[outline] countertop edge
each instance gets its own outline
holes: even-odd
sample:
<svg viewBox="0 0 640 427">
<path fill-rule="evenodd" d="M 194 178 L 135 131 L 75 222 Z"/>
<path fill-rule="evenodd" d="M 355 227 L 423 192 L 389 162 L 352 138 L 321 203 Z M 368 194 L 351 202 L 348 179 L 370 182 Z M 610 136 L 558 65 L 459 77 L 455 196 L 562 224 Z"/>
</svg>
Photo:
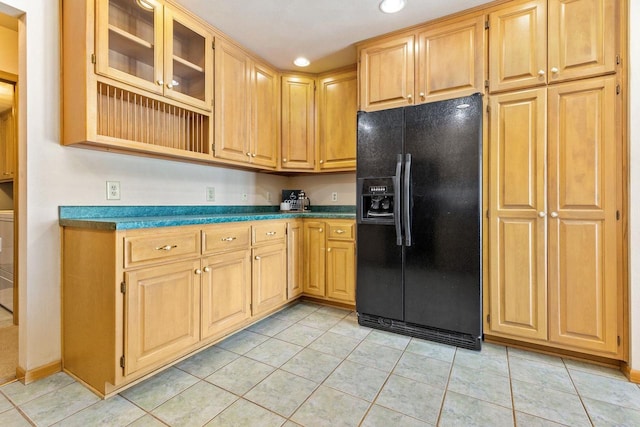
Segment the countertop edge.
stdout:
<svg viewBox="0 0 640 427">
<path fill-rule="evenodd" d="M 303 212 L 281 213 L 269 213 L 237 214 L 181 216 L 181 215 L 163 217 L 99 218 L 59 218 L 60 227 L 69 227 L 99 230 L 125 230 L 193 225 L 203 225 L 234 222 L 291 219 L 303 218 L 326 219 L 355 219 L 355 213 L 319 212 Z"/>
</svg>

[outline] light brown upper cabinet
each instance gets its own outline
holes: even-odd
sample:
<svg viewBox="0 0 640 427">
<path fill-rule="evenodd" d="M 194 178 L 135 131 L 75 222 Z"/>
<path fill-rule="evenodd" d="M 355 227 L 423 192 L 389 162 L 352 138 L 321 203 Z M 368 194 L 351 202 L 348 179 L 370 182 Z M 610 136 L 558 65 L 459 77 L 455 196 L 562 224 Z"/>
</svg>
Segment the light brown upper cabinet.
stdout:
<svg viewBox="0 0 640 427">
<path fill-rule="evenodd" d="M 370 111 L 392 108 L 454 98 L 484 91 L 485 69 L 484 65 L 485 51 L 485 24 L 484 15 L 474 14 L 436 24 L 427 24 L 416 29 L 413 33 L 387 37 L 359 45 L 360 109 Z"/>
<path fill-rule="evenodd" d="M 213 74 L 212 35 L 206 28 L 184 14 L 154 0 L 129 1 L 123 0 L 98 0 L 96 19 L 96 72 L 134 86 L 207 110 L 211 109 Z"/>
<path fill-rule="evenodd" d="M 485 76 L 484 69 L 485 34 L 484 26 L 485 22 L 484 15 L 476 17 L 442 25 L 428 27 L 417 34 L 418 46 L 417 58 L 418 64 L 418 71 L 415 89 L 418 97 L 415 103 L 421 103 L 466 96 L 479 92 L 483 92 Z"/>
<path fill-rule="evenodd" d="M 217 40 L 215 47 L 215 72 L 216 76 L 215 87 L 215 156 L 219 158 L 271 168 L 275 168 L 278 138 L 278 87 L 278 76 L 275 71 L 250 59 L 244 51 L 222 40 Z"/>
<path fill-rule="evenodd" d="M 357 74 L 355 70 L 326 76 L 319 80 L 318 113 L 318 147 L 319 155 L 318 166 L 320 170 L 354 170 L 356 166 L 356 151 L 357 93 Z"/>
<path fill-rule="evenodd" d="M 288 170 L 313 170 L 315 166 L 315 79 L 311 77 L 285 74 L 282 78 L 282 129 L 281 152 L 281 168 Z"/>
<path fill-rule="evenodd" d="M 618 273 L 618 191 L 621 173 L 616 160 L 620 154 L 619 116 L 620 96 L 616 94 L 616 76 L 607 76 L 492 96 L 490 102 L 489 258 L 490 262 L 488 334 L 517 339 L 600 356 L 620 358 L 623 352 L 620 342 L 623 326 L 621 319 L 623 294 Z"/>
<path fill-rule="evenodd" d="M 359 53 L 360 93 L 360 109 L 367 111 L 373 111 L 405 106 L 413 104 L 414 78 L 414 35 L 410 35 L 381 40 L 370 45 L 364 46 Z"/>
<path fill-rule="evenodd" d="M 615 33 L 616 0 L 547 0 L 536 0 L 519 3 L 514 5 L 510 3 L 489 14 L 490 39 L 489 60 L 489 86 L 491 92 L 516 89 L 615 72 L 617 49 Z"/>
</svg>

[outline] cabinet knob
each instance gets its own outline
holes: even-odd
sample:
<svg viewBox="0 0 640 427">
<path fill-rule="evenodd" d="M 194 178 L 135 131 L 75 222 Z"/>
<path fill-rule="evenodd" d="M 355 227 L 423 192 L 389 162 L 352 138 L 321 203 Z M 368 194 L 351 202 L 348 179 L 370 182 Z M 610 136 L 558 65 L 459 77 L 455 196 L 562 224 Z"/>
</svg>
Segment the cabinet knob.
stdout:
<svg viewBox="0 0 640 427">
<path fill-rule="evenodd" d="M 196 269 L 195 272 L 196 275 L 200 275 L 202 274 L 202 270 L 200 269 Z"/>
<path fill-rule="evenodd" d="M 331 252 L 331 248 L 332 249 L 330 246 L 327 250 L 327 252 Z"/>
<path fill-rule="evenodd" d="M 227 237 L 225 238 L 221 238 L 221 241 L 226 241 L 228 242 L 236 240 L 236 237 Z"/>
<path fill-rule="evenodd" d="M 551 212 L 550 216 L 553 218 L 557 218 L 558 217 L 558 213 L 556 212 Z"/>
<path fill-rule="evenodd" d="M 544 76 L 545 75 L 545 71 L 541 69 L 538 71 L 538 75 L 540 76 Z"/>
<path fill-rule="evenodd" d="M 162 86 L 164 84 L 163 80 L 156 80 L 156 83 L 158 86 Z"/>
<path fill-rule="evenodd" d="M 169 84 L 171 83 L 167 84 L 166 86 L 168 89 L 172 89 L 173 88 L 173 84 Z"/>
<path fill-rule="evenodd" d="M 284 164 L 285 163 L 287 162 L 287 158 L 283 158 L 282 160 Z"/>
<path fill-rule="evenodd" d="M 337 234 L 341 234 L 345 233 L 345 231 L 341 229 L 338 229 L 334 232 Z"/>
<path fill-rule="evenodd" d="M 557 74 L 559 71 L 560 70 L 556 67 L 552 67 L 551 70 L 552 73 Z"/>
<path fill-rule="evenodd" d="M 412 94 L 408 94 L 407 97 L 407 99 L 412 99 Z"/>
<path fill-rule="evenodd" d="M 207 266 L 203 268 L 203 271 L 206 272 L 210 272 L 211 270 L 211 268 Z"/>
<path fill-rule="evenodd" d="M 424 92 L 420 92 L 419 95 L 420 97 L 424 99 L 425 98 L 425 94 Z"/>
<path fill-rule="evenodd" d="M 255 256 L 255 260 L 259 260 L 262 258 L 259 256 Z"/>
<path fill-rule="evenodd" d="M 322 160 L 320 160 L 319 163 L 322 164 L 325 162 Z"/>
<path fill-rule="evenodd" d="M 538 216 L 542 218 L 546 216 L 546 213 L 542 211 L 541 210 L 538 214 Z"/>
<path fill-rule="evenodd" d="M 250 157 L 252 155 L 250 154 L 252 153 L 248 152 L 245 154 Z"/>
<path fill-rule="evenodd" d="M 324 231 L 322 230 L 324 229 L 320 228 L 317 230 L 321 233 Z"/>
<path fill-rule="evenodd" d="M 256 157 L 257 154 L 256 153 L 252 153 L 251 155 L 252 157 Z"/>
</svg>

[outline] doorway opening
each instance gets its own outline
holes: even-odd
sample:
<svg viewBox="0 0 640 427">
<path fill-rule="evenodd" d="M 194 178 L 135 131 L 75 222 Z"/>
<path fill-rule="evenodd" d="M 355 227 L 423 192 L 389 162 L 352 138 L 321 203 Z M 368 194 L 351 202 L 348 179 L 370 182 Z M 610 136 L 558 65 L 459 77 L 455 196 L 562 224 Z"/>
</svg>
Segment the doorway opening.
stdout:
<svg viewBox="0 0 640 427">
<path fill-rule="evenodd" d="M 18 282 L 15 274 L 17 247 L 15 215 L 17 196 L 17 158 L 18 128 L 17 119 L 18 49 L 18 20 L 11 16 L 0 13 L 0 385 L 15 380 L 18 363 Z"/>
</svg>

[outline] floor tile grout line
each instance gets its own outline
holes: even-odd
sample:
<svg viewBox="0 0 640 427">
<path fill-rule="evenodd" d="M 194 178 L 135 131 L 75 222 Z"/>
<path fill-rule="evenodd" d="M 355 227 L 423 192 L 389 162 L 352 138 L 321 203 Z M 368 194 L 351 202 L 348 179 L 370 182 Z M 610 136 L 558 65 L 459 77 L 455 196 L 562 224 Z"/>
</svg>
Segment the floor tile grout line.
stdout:
<svg viewBox="0 0 640 427">
<path fill-rule="evenodd" d="M 513 390 L 512 376 L 511 372 L 510 353 L 508 347 L 505 346 L 505 351 L 508 377 L 510 394 L 512 407 L 512 418 L 514 427 L 517 427 L 516 407 L 515 402 L 515 398 Z"/>
<path fill-rule="evenodd" d="M 592 419 L 591 415 L 588 410 L 581 394 L 568 367 L 567 366 L 565 361 L 561 358 L 564 367 L 574 388 L 586 415 L 590 422 L 593 427 L 595 425 Z"/>
</svg>

